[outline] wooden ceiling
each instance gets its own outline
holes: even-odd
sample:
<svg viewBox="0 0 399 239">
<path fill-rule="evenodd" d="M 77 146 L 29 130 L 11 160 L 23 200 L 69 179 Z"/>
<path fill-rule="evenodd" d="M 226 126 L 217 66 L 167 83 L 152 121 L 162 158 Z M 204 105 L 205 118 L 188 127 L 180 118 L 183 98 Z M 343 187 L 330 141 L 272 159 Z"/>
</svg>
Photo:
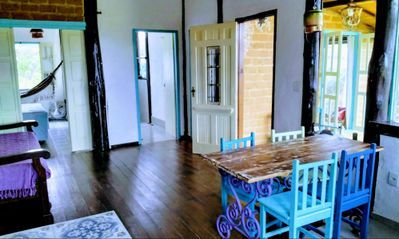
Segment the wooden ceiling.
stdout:
<svg viewBox="0 0 399 239">
<path fill-rule="evenodd" d="M 358 6 L 362 8 L 363 8 L 363 10 L 361 18 L 361 22 L 357 28 L 361 29 L 360 30 L 373 32 L 375 31 L 376 1 L 370 0 L 366 1 L 364 0 L 353 1 Z M 340 15 L 341 11 L 345 8 L 350 1 L 348 0 L 323 0 L 323 9 L 327 10 L 327 12 L 332 12 L 336 14 Z"/>
</svg>

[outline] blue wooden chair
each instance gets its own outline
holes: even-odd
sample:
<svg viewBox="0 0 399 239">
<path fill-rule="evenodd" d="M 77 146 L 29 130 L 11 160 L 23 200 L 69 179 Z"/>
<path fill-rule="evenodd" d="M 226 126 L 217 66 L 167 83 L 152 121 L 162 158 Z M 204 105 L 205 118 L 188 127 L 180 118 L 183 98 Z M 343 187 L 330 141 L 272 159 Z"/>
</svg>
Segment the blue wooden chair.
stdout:
<svg viewBox="0 0 399 239">
<path fill-rule="evenodd" d="M 298 160 L 293 161 L 292 185 L 291 191 L 273 195 L 269 197 L 265 197 L 258 200 L 260 207 L 261 238 L 267 238 L 289 231 L 289 238 L 298 238 L 300 232 L 309 237 L 316 238 L 315 234 L 305 229 L 304 226 L 322 220 L 326 220 L 326 238 L 331 238 L 333 234 L 333 229 L 335 194 L 337 163 L 336 154 L 333 154 L 332 159 L 306 164 L 300 164 Z M 271 215 L 279 221 L 287 225 L 270 232 L 266 232 L 267 227 L 271 224 L 275 224 L 275 222 L 266 223 L 267 214 Z M 318 189 L 317 184 L 319 179 L 321 173 L 322 187 Z M 308 188 L 309 181 L 314 185 Z M 330 171 L 330 177 L 326 176 L 328 171 Z M 317 197 L 320 191 L 321 198 Z M 299 178 L 299 175 L 303 175 L 302 179 Z"/>
<path fill-rule="evenodd" d="M 276 132 L 273 128 L 272 130 L 271 137 L 272 143 L 286 141 L 292 140 L 305 137 L 305 129 L 302 125 L 301 130 L 285 132 L 276 133 Z"/>
<path fill-rule="evenodd" d="M 372 144 L 370 148 L 361 152 L 350 154 L 344 150 L 341 155 L 339 171 L 337 183 L 336 201 L 334 225 L 333 238 L 340 238 L 340 233 L 342 221 L 343 221 L 349 224 L 353 227 L 360 230 L 360 238 L 367 238 L 370 209 L 370 203 L 372 196 L 372 189 L 375 159 L 376 149 L 376 145 Z M 360 224 L 343 217 L 343 213 L 356 208 L 360 209 L 362 213 L 362 218 Z"/>
<path fill-rule="evenodd" d="M 248 142 L 251 148 L 255 146 L 255 133 L 251 132 L 250 136 L 248 137 L 241 138 L 230 141 L 225 141 L 224 137 L 220 139 L 220 151 L 222 152 L 235 149 L 244 148 L 248 147 Z M 225 178 L 222 178 L 221 189 L 221 200 L 223 212 L 225 212 L 227 207 L 228 201 L 228 194 L 229 190 L 226 187 L 226 183 L 223 179 Z"/>
<path fill-rule="evenodd" d="M 220 139 L 220 151 L 223 152 L 227 150 L 231 150 L 235 149 L 244 148 L 248 147 L 248 143 L 249 143 L 251 147 L 255 146 L 255 133 L 253 132 L 251 132 L 250 136 L 229 141 L 225 141 L 224 137 Z"/>
</svg>

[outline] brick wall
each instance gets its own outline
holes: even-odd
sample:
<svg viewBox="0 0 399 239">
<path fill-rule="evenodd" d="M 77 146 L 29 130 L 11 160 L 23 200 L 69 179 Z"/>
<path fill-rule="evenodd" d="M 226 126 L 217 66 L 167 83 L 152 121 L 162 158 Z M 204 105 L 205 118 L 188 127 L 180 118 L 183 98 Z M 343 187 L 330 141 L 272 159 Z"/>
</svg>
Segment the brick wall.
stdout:
<svg viewBox="0 0 399 239">
<path fill-rule="evenodd" d="M 244 136 L 248 136 L 252 130 L 256 135 L 256 143 L 261 144 L 270 140 L 272 116 L 273 82 L 273 55 L 274 33 L 274 17 L 269 17 L 270 21 L 270 29 L 266 28 L 261 32 L 256 26 L 257 20 L 251 21 L 244 23 L 244 47 L 243 87 L 243 104 L 242 108 L 243 118 L 243 127 L 242 132 Z"/>
<path fill-rule="evenodd" d="M 42 20 L 65 21 L 83 21 L 84 17 L 83 8 L 83 0 L 0 0 L 0 18 L 7 19 L 30 20 Z"/>
</svg>

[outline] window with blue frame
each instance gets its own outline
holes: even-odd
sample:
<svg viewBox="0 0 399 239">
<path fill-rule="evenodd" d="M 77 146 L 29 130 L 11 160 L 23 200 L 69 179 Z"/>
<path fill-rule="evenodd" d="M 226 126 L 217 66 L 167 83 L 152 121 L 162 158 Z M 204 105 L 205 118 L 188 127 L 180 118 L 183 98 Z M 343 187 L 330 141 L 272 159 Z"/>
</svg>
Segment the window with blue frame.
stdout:
<svg viewBox="0 0 399 239">
<path fill-rule="evenodd" d="M 393 77 L 391 89 L 390 102 L 390 108 L 388 114 L 388 119 L 397 122 L 399 122 L 399 98 L 398 100 L 399 94 L 399 28 L 397 31 L 397 36 L 395 52 L 395 58 L 393 70 Z M 399 23 L 399 18 L 398 20 L 398 25 Z"/>
</svg>

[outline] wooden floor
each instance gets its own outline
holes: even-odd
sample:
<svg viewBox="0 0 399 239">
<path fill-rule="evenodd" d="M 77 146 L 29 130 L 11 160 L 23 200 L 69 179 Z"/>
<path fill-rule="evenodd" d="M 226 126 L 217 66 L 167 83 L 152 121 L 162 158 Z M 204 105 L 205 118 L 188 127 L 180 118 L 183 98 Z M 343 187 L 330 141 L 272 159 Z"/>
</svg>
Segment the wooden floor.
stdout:
<svg viewBox="0 0 399 239">
<path fill-rule="evenodd" d="M 191 145 L 184 142 L 168 141 L 136 147 L 114 150 L 110 153 L 109 158 L 91 153 L 77 153 L 71 154 L 67 136 L 64 129 L 52 124 L 50 131 L 50 139 L 48 144 L 53 156 L 48 162 L 53 174 L 48 183 L 52 212 L 56 222 L 60 222 L 112 210 L 116 212 L 134 238 L 217 238 L 215 223 L 217 216 L 220 212 L 219 192 L 220 180 L 218 172 L 198 156 L 191 154 Z M 388 237 L 392 235 L 388 228 L 379 229 L 370 228 L 370 235 L 378 235 Z M 236 233 L 233 238 L 239 238 Z"/>
</svg>

